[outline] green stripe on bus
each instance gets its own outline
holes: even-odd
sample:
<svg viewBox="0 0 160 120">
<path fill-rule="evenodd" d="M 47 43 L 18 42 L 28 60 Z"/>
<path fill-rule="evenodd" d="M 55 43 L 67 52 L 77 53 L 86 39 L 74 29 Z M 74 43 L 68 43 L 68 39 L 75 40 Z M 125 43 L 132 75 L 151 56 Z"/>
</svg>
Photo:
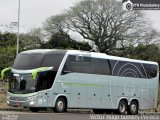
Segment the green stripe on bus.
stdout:
<svg viewBox="0 0 160 120">
<path fill-rule="evenodd" d="M 52 69 L 49 67 L 42 67 L 34 69 L 34 71 L 32 73 L 32 78 L 34 81 L 36 77 L 38 73 L 38 72 L 42 71 L 46 71 Z"/>
<path fill-rule="evenodd" d="M 69 86 L 73 86 L 71 85 L 76 86 L 95 86 L 100 87 L 104 85 L 96 84 L 88 84 L 76 83 L 64 83 L 64 85 Z"/>
<path fill-rule="evenodd" d="M 1 79 L 3 80 L 6 72 L 11 71 L 11 67 L 8 67 L 4 69 L 1 71 Z"/>
</svg>

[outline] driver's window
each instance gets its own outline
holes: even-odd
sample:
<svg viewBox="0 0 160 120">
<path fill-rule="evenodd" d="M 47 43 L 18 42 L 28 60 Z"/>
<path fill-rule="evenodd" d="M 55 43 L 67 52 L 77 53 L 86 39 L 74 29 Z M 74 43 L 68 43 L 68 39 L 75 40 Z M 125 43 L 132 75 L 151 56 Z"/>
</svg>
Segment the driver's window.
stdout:
<svg viewBox="0 0 160 120">
<path fill-rule="evenodd" d="M 48 89 L 50 89 L 52 86 L 56 75 L 57 71 L 46 71 L 44 72 L 40 72 L 39 75 L 38 80 L 37 78 L 36 91 L 38 91 Z"/>
</svg>

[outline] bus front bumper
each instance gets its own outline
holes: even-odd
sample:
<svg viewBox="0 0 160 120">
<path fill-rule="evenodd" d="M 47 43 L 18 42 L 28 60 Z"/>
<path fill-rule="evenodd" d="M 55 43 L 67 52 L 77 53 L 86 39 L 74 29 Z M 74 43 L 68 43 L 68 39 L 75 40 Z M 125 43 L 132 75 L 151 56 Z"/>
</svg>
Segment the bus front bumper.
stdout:
<svg viewBox="0 0 160 120">
<path fill-rule="evenodd" d="M 30 99 L 32 100 L 27 100 L 23 98 L 25 100 L 19 100 L 18 96 L 17 98 L 16 96 L 14 100 L 11 99 L 7 99 L 7 103 L 9 106 L 18 107 L 36 107 L 37 106 L 36 101 L 37 100 Z M 22 99 L 22 98 L 21 97 L 21 99 Z"/>
</svg>

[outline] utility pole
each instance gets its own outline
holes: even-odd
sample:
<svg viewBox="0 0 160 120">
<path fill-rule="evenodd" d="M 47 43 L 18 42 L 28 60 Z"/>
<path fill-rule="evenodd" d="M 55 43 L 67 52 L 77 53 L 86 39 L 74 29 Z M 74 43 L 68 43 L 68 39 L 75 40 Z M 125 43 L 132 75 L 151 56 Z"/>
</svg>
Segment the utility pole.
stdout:
<svg viewBox="0 0 160 120">
<path fill-rule="evenodd" d="M 19 51 L 19 35 L 20 23 L 20 0 L 19 0 L 18 11 L 18 20 L 17 33 L 17 46 L 16 55 L 18 55 Z"/>
</svg>

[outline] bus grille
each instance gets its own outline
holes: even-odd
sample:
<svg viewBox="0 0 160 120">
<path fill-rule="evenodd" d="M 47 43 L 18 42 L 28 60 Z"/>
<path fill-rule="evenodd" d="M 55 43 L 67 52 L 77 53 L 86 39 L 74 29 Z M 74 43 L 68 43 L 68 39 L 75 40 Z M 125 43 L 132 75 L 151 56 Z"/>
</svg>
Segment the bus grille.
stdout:
<svg viewBox="0 0 160 120">
<path fill-rule="evenodd" d="M 17 101 L 25 101 L 27 99 L 24 97 L 11 97 L 8 99 L 12 100 Z"/>
</svg>

